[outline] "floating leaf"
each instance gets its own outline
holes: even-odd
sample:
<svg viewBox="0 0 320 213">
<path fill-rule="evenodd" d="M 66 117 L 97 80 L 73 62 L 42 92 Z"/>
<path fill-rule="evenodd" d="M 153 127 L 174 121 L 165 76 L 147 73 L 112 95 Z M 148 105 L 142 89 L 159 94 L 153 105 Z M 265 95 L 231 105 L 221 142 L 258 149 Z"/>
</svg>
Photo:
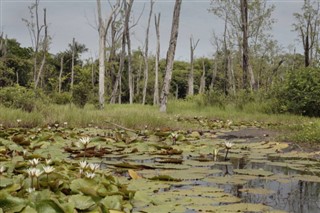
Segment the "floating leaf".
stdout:
<svg viewBox="0 0 320 213">
<path fill-rule="evenodd" d="M 74 204 L 75 208 L 81 210 L 86 210 L 94 206 L 95 204 L 95 203 L 91 197 L 78 194 L 79 195 L 73 195 L 68 198 L 69 202 L 75 203 Z"/>
<path fill-rule="evenodd" d="M 36 203 L 36 208 L 37 212 L 56 213 L 64 213 L 64 209 L 63 211 L 62 207 L 52 200 L 42 200 Z"/>
<path fill-rule="evenodd" d="M 274 194 L 275 192 L 275 191 L 262 188 L 243 188 L 238 190 L 245 193 L 254 194 L 265 195 Z"/>
<path fill-rule="evenodd" d="M 7 193 L 3 192 L 0 192 L 0 207 L 3 211 L 7 213 L 14 212 L 19 212 L 25 207 L 26 203 L 27 202 L 23 199 L 15 197 L 13 197 Z"/>
<path fill-rule="evenodd" d="M 135 180 L 138 179 L 143 178 L 137 174 L 134 170 L 129 169 L 128 172 L 130 177 Z"/>
<path fill-rule="evenodd" d="M 115 210 L 121 210 L 122 196 L 118 195 L 114 195 L 112 196 L 107 196 L 100 201 L 100 202 L 105 208 Z"/>
<path fill-rule="evenodd" d="M 273 173 L 268 171 L 265 171 L 261 169 L 234 169 L 233 171 L 238 174 L 242 174 L 251 175 L 265 177 L 265 176 L 269 176 L 273 175 Z"/>
</svg>

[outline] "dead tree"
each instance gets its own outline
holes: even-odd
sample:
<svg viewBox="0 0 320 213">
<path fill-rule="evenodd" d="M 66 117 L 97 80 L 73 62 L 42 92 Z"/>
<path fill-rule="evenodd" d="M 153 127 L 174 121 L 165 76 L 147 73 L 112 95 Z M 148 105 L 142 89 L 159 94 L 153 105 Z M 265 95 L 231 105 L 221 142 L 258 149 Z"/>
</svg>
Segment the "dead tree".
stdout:
<svg viewBox="0 0 320 213">
<path fill-rule="evenodd" d="M 248 38 L 248 4 L 247 0 L 240 0 L 241 21 L 242 31 L 242 58 L 243 78 L 243 89 L 248 90 L 248 83 L 249 63 L 249 57 Z"/>
<path fill-rule="evenodd" d="M 200 81 L 199 94 L 204 94 L 205 92 L 205 81 L 206 69 L 204 61 L 204 58 L 202 61 L 202 65 L 203 69 L 202 74 Z"/>
<path fill-rule="evenodd" d="M 71 82 L 70 86 L 71 92 L 73 92 L 74 76 L 74 72 L 75 56 L 75 50 L 76 52 L 75 43 L 75 38 L 73 38 L 72 43 L 72 51 L 71 66 Z"/>
<path fill-rule="evenodd" d="M 305 67 L 308 67 L 312 62 L 313 54 L 313 50 L 316 48 L 315 45 L 317 41 L 318 30 L 320 23 L 320 13 L 319 15 L 320 3 L 318 2 L 317 1 L 317 6 L 318 7 L 314 8 L 311 2 L 311 0 L 305 0 L 302 9 L 302 14 L 296 13 L 294 13 L 294 16 L 297 22 L 293 24 L 295 31 L 297 31 L 302 42 L 304 51 L 304 57 Z"/>
<path fill-rule="evenodd" d="M 179 29 L 179 22 L 181 6 L 182 0 L 176 0 L 175 3 L 173 14 L 171 33 L 169 45 L 167 53 L 166 62 L 166 68 L 164 80 L 160 98 L 160 112 L 166 112 L 167 107 L 167 103 L 169 92 L 172 75 L 172 70 L 173 66 L 176 47 Z"/>
<path fill-rule="evenodd" d="M 112 93 L 110 101 L 113 105 L 116 101 L 117 93 L 118 95 L 118 102 L 121 103 L 121 96 L 122 96 L 121 92 L 122 78 L 122 74 L 124 67 L 124 63 L 126 54 L 127 38 L 129 37 L 128 33 L 129 29 L 129 22 L 130 14 L 133 2 L 134 1 L 128 1 L 124 0 L 123 3 L 124 10 L 123 25 L 123 29 L 121 38 L 122 38 L 121 46 L 121 50 L 119 67 L 116 79 L 114 84 Z M 129 44 L 129 48 L 131 52 L 131 44 Z M 130 67 L 130 71 L 131 73 L 131 69 Z"/>
<path fill-rule="evenodd" d="M 199 38 L 195 43 L 194 41 L 192 35 L 190 38 L 190 72 L 188 78 L 188 95 L 190 96 L 194 95 L 194 52 L 198 44 L 199 40 Z"/>
<path fill-rule="evenodd" d="M 159 78 L 158 80 L 159 67 L 160 49 L 160 13 L 158 13 L 158 18 L 155 14 L 155 17 L 154 15 L 155 25 L 157 40 L 156 52 L 155 63 L 155 79 L 154 92 L 153 103 L 154 105 L 158 105 L 159 103 Z"/>
<path fill-rule="evenodd" d="M 43 42 L 42 53 L 42 59 L 40 67 L 38 72 L 37 75 L 34 87 L 34 89 L 37 89 L 41 75 L 42 75 L 45 65 L 46 61 L 46 57 L 48 46 L 48 37 L 47 28 L 48 28 L 46 20 L 46 8 L 44 8 L 44 30 L 45 30 Z"/>
<path fill-rule="evenodd" d="M 108 30 L 109 27 L 112 20 L 113 15 L 115 12 L 119 7 L 119 0 L 112 6 L 112 10 L 108 19 L 104 20 L 103 20 L 102 16 L 101 7 L 101 0 L 97 0 L 98 23 L 99 43 L 99 108 L 102 109 L 104 108 L 105 96 L 104 98 L 105 88 L 105 63 L 106 55 L 105 57 L 106 41 L 106 37 Z"/>
<path fill-rule="evenodd" d="M 148 75 L 149 71 L 148 62 L 148 49 L 149 35 L 149 31 L 152 14 L 154 2 L 153 0 L 150 0 L 150 9 L 149 14 L 147 27 L 146 32 L 145 44 L 144 61 L 145 66 L 144 73 L 144 84 L 143 91 L 142 104 L 145 104 L 146 100 L 147 87 L 148 83 Z"/>
<path fill-rule="evenodd" d="M 133 80 L 133 75 L 131 67 L 132 62 L 131 53 L 131 46 L 130 31 L 129 24 L 130 14 L 133 3 L 134 0 L 129 0 L 128 3 L 128 8 L 126 14 L 126 19 L 125 23 L 126 33 L 127 46 L 128 56 L 128 77 L 129 95 L 129 103 L 132 104 L 133 104 L 134 91 Z"/>
<path fill-rule="evenodd" d="M 60 69 L 58 82 L 59 82 L 58 88 L 58 92 L 59 94 L 61 93 L 62 81 L 63 66 L 64 64 L 64 56 L 65 55 L 61 54 L 60 63 Z"/>
<path fill-rule="evenodd" d="M 45 65 L 46 59 L 46 55 L 48 43 L 47 27 L 46 20 L 46 9 L 44 9 L 44 23 L 40 26 L 38 7 L 39 9 L 39 1 L 41 0 L 35 0 L 35 3 L 30 6 L 29 8 L 30 16 L 30 20 L 25 19 L 21 19 L 25 22 L 29 32 L 34 52 L 33 59 L 33 71 L 34 89 L 37 89 L 40 78 L 41 75 Z M 42 50 L 42 58 L 40 66 L 39 70 L 38 68 L 38 63 L 39 51 Z M 42 34 L 43 30 L 45 31 L 43 36 Z"/>
</svg>

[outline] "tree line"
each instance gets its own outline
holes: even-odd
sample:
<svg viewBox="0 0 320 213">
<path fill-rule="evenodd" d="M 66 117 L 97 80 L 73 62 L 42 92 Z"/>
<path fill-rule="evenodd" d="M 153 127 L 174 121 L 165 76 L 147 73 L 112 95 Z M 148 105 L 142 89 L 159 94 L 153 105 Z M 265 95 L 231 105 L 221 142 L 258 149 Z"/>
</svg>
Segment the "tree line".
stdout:
<svg viewBox="0 0 320 213">
<path fill-rule="evenodd" d="M 292 48 L 291 52 L 284 52 L 272 35 L 272 26 L 275 21 L 272 16 L 275 6 L 264 1 L 256 0 L 242 0 L 232 1 L 212 0 L 208 11 L 224 22 L 224 28 L 221 34 L 213 32 L 211 43 L 214 53 L 212 57 L 195 57 L 198 43 L 208 41 L 202 41 L 190 35 L 190 62 L 174 61 L 175 51 L 178 41 L 180 12 L 182 1 L 176 0 L 174 6 L 169 45 L 166 58 L 160 60 L 160 38 L 165 32 L 160 32 L 161 14 L 154 14 L 153 10 L 157 5 L 154 0 L 150 0 L 146 23 L 139 19 L 135 21 L 132 17 L 132 7 L 135 0 L 117 0 L 109 4 L 110 10 L 108 14 L 102 14 L 101 0 L 96 0 L 97 18 L 97 36 L 99 40 L 99 51 L 97 59 L 91 58 L 82 60 L 80 55 L 88 51 L 88 47 L 73 38 L 66 50 L 55 54 L 49 53 L 51 37 L 48 32 L 47 8 L 40 9 L 40 0 L 36 0 L 29 8 L 30 17 L 22 20 L 27 27 L 32 43 L 32 47 L 21 47 L 20 43 L 13 38 L 9 38 L 2 32 L 0 36 L 0 87 L 6 87 L 18 85 L 35 90 L 40 90 L 50 96 L 55 102 L 62 103 L 78 100 L 81 107 L 88 101 L 95 103 L 100 109 L 104 108 L 105 103 L 138 103 L 159 105 L 161 111 L 166 111 L 167 98 L 183 98 L 200 94 L 205 94 L 209 91 L 216 91 L 227 96 L 235 95 L 240 91 L 252 92 L 259 91 L 269 92 L 276 81 L 283 81 L 287 72 L 292 72 L 302 67 L 319 67 L 319 3 L 315 1 L 305 0 L 300 12 L 293 14 L 295 21 L 292 25 L 292 29 L 297 32 L 298 38 L 303 48 L 303 54 L 296 53 L 296 47 Z M 132 49 L 131 35 L 134 29 L 138 24 L 146 25 L 145 37 L 143 47 L 138 49 Z M 156 53 L 150 54 L 149 39 L 150 29 L 156 33 Z"/>
</svg>

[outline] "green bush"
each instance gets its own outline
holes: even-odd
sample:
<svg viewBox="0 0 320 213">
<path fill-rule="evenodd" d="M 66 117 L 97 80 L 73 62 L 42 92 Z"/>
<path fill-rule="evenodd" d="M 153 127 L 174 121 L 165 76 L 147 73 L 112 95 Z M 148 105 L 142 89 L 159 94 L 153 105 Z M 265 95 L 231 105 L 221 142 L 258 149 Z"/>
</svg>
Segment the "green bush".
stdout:
<svg viewBox="0 0 320 213">
<path fill-rule="evenodd" d="M 280 83 L 276 88 L 275 95 L 278 101 L 277 104 L 278 110 L 282 112 L 287 112 L 300 115 L 313 116 L 320 116 L 320 69 L 310 68 L 301 68 L 303 69 L 296 70 L 287 74 L 285 81 Z"/>
<path fill-rule="evenodd" d="M 209 91 L 204 94 L 200 94 L 193 96 L 189 97 L 188 95 L 187 100 L 191 100 L 196 102 L 198 106 L 216 106 L 222 109 L 225 109 L 226 103 L 226 99 L 223 93 L 220 92 L 215 90 L 211 90 L 213 91 Z"/>
<path fill-rule="evenodd" d="M 45 101 L 45 100 L 44 96 L 40 92 L 28 89 L 24 87 L 19 86 L 16 86 L 12 87 L 6 87 L 1 89 L 0 92 L 0 102 L 3 106 L 11 108 L 20 109 L 25 110 L 23 111 L 31 112 L 35 110 L 39 110 L 43 105 L 43 101 Z"/>
<path fill-rule="evenodd" d="M 252 92 L 247 91 L 243 90 L 239 90 L 236 95 L 232 96 L 229 97 L 229 101 L 234 104 L 235 108 L 239 110 L 243 110 L 244 108 L 248 103 L 255 102 L 258 97 L 258 95 L 257 95 Z"/>
<path fill-rule="evenodd" d="M 64 93 L 54 93 L 52 96 L 52 102 L 57 104 L 62 105 L 70 103 L 72 99 L 71 93 L 67 92 L 62 92 Z"/>
<path fill-rule="evenodd" d="M 82 83 L 82 82 L 74 86 L 72 94 L 72 100 L 75 105 L 81 108 L 83 108 L 88 101 L 90 96 L 90 93 L 88 88 Z"/>
</svg>

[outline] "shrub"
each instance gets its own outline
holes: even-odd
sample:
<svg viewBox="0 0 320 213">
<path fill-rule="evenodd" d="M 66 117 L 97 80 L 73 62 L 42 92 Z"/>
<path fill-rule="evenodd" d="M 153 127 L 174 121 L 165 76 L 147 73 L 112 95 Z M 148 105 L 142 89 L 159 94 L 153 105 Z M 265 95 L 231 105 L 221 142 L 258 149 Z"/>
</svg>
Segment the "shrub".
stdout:
<svg viewBox="0 0 320 213">
<path fill-rule="evenodd" d="M 90 93 L 88 88 L 81 82 L 80 83 L 74 86 L 72 94 L 72 100 L 75 105 L 81 108 L 83 108 L 88 101 L 89 99 Z"/>
<path fill-rule="evenodd" d="M 36 109 L 40 109 L 42 106 L 45 99 L 41 92 L 28 89 L 24 87 L 19 86 L 16 86 L 12 87 L 6 87 L 1 89 L 0 92 L 0 102 L 3 106 L 17 109 L 21 109 L 28 112 L 34 111 Z"/>
<path fill-rule="evenodd" d="M 231 98 L 230 102 L 234 103 L 236 109 L 241 110 L 243 110 L 245 105 L 247 105 L 247 104 L 255 101 L 256 100 L 254 99 L 259 97 L 252 92 L 250 92 L 243 90 L 239 90 L 236 95 L 228 97 Z"/>
<path fill-rule="evenodd" d="M 189 97 L 188 95 L 187 100 L 191 100 L 196 102 L 198 106 L 217 106 L 222 109 L 225 109 L 226 103 L 226 99 L 224 95 L 221 92 L 215 90 L 209 91 L 204 94 L 200 94 L 193 96 Z"/>
<path fill-rule="evenodd" d="M 279 106 L 278 107 L 280 111 L 284 112 L 288 112 L 301 115 L 314 116 L 320 116 L 320 69 L 310 68 L 303 68 L 289 73 L 288 74 L 285 81 L 278 85 L 275 91 Z"/>
<path fill-rule="evenodd" d="M 71 102 L 72 98 L 71 93 L 65 92 L 61 93 L 55 93 L 52 95 L 52 99 L 53 103 L 55 103 L 61 105 L 67 104 Z"/>
</svg>

